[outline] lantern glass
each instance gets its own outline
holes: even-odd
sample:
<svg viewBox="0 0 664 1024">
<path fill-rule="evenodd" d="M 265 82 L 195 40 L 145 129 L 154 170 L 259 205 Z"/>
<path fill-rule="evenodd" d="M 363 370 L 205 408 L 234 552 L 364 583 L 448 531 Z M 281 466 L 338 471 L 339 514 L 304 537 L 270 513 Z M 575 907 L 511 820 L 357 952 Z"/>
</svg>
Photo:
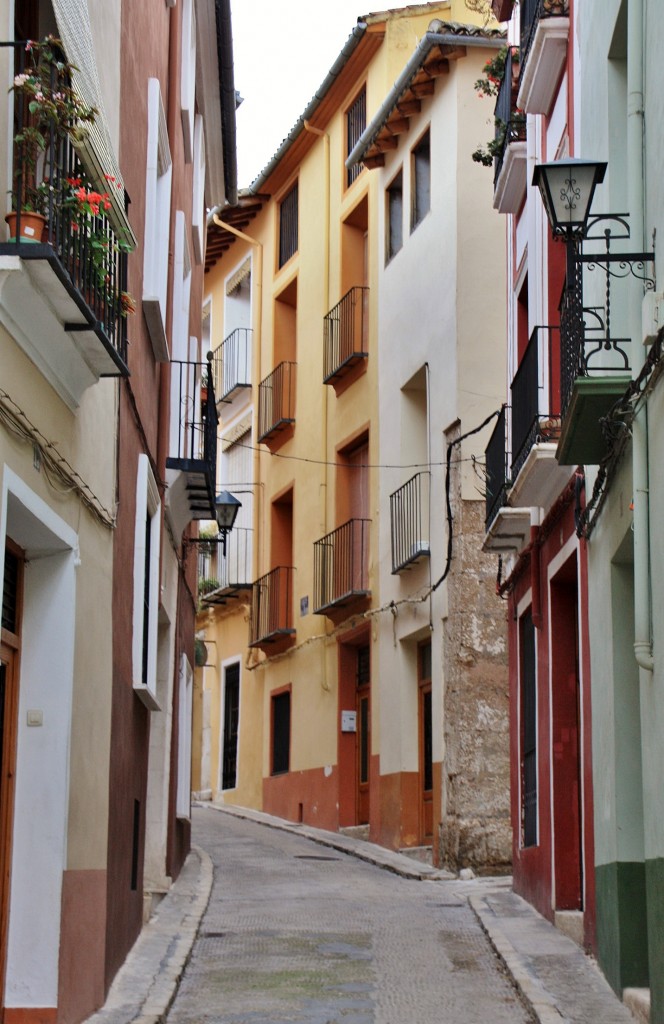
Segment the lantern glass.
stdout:
<svg viewBox="0 0 664 1024">
<path fill-rule="evenodd" d="M 239 510 L 241 503 L 237 498 L 228 491 L 223 491 L 216 497 L 215 504 L 215 512 L 217 522 L 220 532 L 227 532 L 231 530 L 233 526 Z"/>
<path fill-rule="evenodd" d="M 539 188 L 551 228 L 555 234 L 574 235 L 584 235 L 596 185 L 603 181 L 607 164 L 603 163 L 572 159 L 537 165 L 534 170 L 533 183 Z"/>
</svg>

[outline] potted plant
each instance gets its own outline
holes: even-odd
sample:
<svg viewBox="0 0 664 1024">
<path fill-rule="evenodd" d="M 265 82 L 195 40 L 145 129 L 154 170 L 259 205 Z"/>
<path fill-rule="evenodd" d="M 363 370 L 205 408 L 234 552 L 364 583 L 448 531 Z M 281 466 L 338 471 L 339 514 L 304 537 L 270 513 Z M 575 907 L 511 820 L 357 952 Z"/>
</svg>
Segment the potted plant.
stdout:
<svg viewBox="0 0 664 1024">
<path fill-rule="evenodd" d="M 7 216 L 11 239 L 16 238 L 17 221 L 22 240 L 39 242 L 53 192 L 49 180 L 54 175 L 52 139 L 69 135 L 74 138 L 83 131 L 85 124 L 93 123 L 98 111 L 82 101 L 71 85 L 71 73 L 77 69 L 66 60 L 61 42 L 55 36 L 48 36 L 41 42 L 28 41 L 25 47 L 25 69 L 17 74 L 10 89 L 18 103 L 18 129 L 14 137 L 14 164 L 12 196 L 12 213 Z"/>
<path fill-rule="evenodd" d="M 505 120 L 494 113 L 493 121 L 494 129 L 494 137 L 487 143 L 479 145 L 472 154 L 472 160 L 490 167 L 496 158 L 500 160 L 504 152 L 508 131 L 512 139 L 525 125 L 525 115 L 516 108 L 516 95 L 518 91 L 518 79 L 520 67 L 518 48 L 504 46 L 483 66 L 483 76 L 474 82 L 474 88 L 480 98 L 487 97 L 497 99 L 509 65 L 512 80 L 511 84 L 509 125 Z M 507 61 L 511 50 L 511 60 Z"/>
</svg>

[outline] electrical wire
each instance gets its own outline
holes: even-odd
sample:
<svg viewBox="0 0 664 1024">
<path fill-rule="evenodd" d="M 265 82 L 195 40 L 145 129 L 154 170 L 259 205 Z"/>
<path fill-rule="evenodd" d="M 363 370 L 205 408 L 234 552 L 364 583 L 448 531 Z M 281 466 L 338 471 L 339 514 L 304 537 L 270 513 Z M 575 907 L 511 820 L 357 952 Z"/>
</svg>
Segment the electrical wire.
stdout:
<svg viewBox="0 0 664 1024">
<path fill-rule="evenodd" d="M 447 577 L 451 568 L 453 552 L 453 518 L 450 493 L 451 483 L 451 454 L 454 447 L 459 445 L 467 438 L 479 432 L 495 418 L 501 415 L 505 407 L 504 405 L 492 413 L 478 426 L 470 430 L 448 443 L 447 450 L 445 488 L 447 527 L 447 555 L 445 568 L 442 575 L 432 588 L 432 593 L 438 589 Z"/>
<path fill-rule="evenodd" d="M 0 388 L 0 421 L 8 431 L 23 443 L 33 447 L 33 457 L 38 468 L 42 470 L 47 481 L 53 490 L 64 496 L 75 494 L 101 525 L 108 529 L 114 529 L 116 524 L 115 515 L 106 508 L 91 488 L 70 463 L 30 420 L 26 413 L 11 397 L 6 391 Z"/>
</svg>

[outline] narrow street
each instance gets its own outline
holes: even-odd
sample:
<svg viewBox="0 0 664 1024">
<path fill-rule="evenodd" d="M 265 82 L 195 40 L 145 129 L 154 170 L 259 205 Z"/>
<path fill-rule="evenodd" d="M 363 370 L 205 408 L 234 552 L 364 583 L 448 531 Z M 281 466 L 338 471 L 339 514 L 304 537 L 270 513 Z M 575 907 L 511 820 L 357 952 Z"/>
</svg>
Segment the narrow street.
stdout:
<svg viewBox="0 0 664 1024">
<path fill-rule="evenodd" d="M 456 881 L 412 881 L 301 837 L 229 816 L 199 809 L 193 811 L 193 840 L 213 858 L 215 875 L 211 898 L 176 997 L 167 1019 L 170 1024 L 283 1024 L 287 1021 L 311 1024 L 487 1024 L 518 1024 L 533 1021 L 501 966 Z"/>
</svg>

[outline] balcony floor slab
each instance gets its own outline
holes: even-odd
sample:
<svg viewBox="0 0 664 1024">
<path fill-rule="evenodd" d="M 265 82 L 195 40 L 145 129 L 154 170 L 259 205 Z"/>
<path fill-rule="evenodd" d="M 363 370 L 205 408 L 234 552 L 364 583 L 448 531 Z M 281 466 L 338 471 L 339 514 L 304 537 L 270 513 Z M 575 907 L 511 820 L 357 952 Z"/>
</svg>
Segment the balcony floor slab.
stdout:
<svg viewBox="0 0 664 1024">
<path fill-rule="evenodd" d="M 507 500 L 510 506 L 518 509 L 536 507 L 544 509 L 545 514 L 565 487 L 573 471 L 569 465 L 560 465 L 556 459 L 557 444 L 552 442 L 542 442 L 533 445 L 513 485 L 509 491 Z"/>
<path fill-rule="evenodd" d="M 517 551 L 524 547 L 530 535 L 531 517 L 530 508 L 515 508 L 502 506 L 493 520 L 485 536 L 481 549 L 486 552 L 506 552 Z"/>
</svg>

